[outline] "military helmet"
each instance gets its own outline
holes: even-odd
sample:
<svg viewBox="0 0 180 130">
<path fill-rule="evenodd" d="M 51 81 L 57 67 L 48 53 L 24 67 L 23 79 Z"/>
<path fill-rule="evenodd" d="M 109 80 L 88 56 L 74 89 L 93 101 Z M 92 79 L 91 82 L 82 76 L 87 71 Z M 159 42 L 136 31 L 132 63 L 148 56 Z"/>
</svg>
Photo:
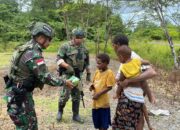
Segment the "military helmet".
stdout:
<svg viewBox="0 0 180 130">
<path fill-rule="evenodd" d="M 84 38 L 85 36 L 85 32 L 80 28 L 76 28 L 72 30 L 72 36 Z"/>
<path fill-rule="evenodd" d="M 30 29 L 32 36 L 36 36 L 37 34 L 41 33 L 48 37 L 52 38 L 53 36 L 53 30 L 48 24 L 41 22 L 37 22 L 35 23 L 34 23 Z"/>
</svg>

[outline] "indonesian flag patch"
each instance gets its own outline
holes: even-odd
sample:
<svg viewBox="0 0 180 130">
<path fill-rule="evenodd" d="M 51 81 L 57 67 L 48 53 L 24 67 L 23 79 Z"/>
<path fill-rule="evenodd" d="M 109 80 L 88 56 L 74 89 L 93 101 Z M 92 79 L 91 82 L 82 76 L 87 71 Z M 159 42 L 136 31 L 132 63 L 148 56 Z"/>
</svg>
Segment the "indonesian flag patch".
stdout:
<svg viewBox="0 0 180 130">
<path fill-rule="evenodd" d="M 43 58 L 36 60 L 37 65 L 39 66 L 43 64 L 45 64 L 45 62 Z"/>
</svg>

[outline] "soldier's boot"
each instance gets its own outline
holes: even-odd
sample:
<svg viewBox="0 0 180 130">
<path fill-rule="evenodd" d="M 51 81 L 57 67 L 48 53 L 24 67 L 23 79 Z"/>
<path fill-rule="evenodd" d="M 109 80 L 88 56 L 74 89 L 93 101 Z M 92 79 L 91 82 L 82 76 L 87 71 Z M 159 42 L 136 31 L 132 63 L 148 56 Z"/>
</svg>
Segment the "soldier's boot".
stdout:
<svg viewBox="0 0 180 130">
<path fill-rule="evenodd" d="M 84 124 L 84 119 L 83 121 L 79 115 L 79 109 L 80 101 L 73 101 L 72 103 L 73 117 L 72 116 L 73 121 L 75 121 L 82 124 L 83 122 Z"/>
<path fill-rule="evenodd" d="M 65 105 L 59 102 L 58 105 L 58 109 L 57 118 L 56 118 L 59 123 L 62 119 L 63 111 L 63 110 L 65 106 Z"/>
</svg>

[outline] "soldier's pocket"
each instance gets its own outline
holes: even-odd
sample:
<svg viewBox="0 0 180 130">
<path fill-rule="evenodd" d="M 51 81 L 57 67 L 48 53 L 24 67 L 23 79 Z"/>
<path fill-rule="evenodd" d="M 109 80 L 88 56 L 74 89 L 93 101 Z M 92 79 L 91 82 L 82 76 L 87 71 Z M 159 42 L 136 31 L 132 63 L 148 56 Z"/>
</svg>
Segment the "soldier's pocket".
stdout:
<svg viewBox="0 0 180 130">
<path fill-rule="evenodd" d="M 9 114 L 9 115 L 11 119 L 14 123 L 14 124 L 18 126 L 22 126 L 23 124 L 23 123 L 19 117 L 18 115 L 13 114 Z"/>
<path fill-rule="evenodd" d="M 76 57 L 78 52 L 76 51 L 78 50 L 74 50 L 74 51 L 67 53 L 67 56 L 71 61 L 74 67 L 75 66 L 77 65 Z"/>
</svg>

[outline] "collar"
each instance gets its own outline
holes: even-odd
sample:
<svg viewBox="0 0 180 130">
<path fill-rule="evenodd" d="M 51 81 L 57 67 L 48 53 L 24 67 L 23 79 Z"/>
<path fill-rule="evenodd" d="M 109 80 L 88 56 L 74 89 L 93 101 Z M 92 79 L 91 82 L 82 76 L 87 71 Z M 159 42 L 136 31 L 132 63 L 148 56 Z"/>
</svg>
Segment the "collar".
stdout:
<svg viewBox="0 0 180 130">
<path fill-rule="evenodd" d="M 77 47 L 77 48 L 82 47 L 82 43 L 79 45 L 75 45 L 72 39 L 69 43 L 71 47 L 72 46 Z"/>
<path fill-rule="evenodd" d="M 40 46 L 38 42 L 36 42 L 33 38 L 32 40 L 31 38 L 30 43 L 34 45 L 33 46 L 42 52 L 43 52 L 43 50 L 41 46 Z"/>
</svg>

